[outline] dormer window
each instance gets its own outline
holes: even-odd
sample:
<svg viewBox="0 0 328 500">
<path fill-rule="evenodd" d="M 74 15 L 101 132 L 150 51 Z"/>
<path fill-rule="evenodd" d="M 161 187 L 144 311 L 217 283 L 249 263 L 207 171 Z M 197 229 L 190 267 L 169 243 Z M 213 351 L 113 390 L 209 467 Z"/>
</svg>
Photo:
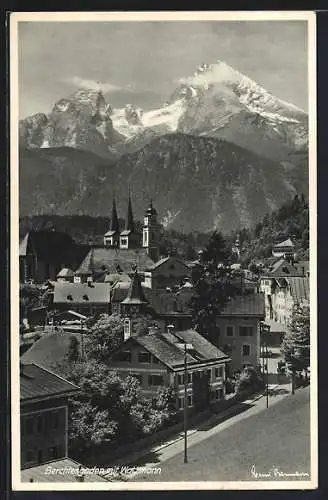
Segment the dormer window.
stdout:
<svg viewBox="0 0 328 500">
<path fill-rule="evenodd" d="M 68 296 L 67 294 L 67 300 L 69 301 L 73 301 L 73 297 L 70 293 Z"/>
<path fill-rule="evenodd" d="M 88 295 L 86 294 L 83 295 L 83 300 L 88 301 L 89 299 Z"/>
</svg>

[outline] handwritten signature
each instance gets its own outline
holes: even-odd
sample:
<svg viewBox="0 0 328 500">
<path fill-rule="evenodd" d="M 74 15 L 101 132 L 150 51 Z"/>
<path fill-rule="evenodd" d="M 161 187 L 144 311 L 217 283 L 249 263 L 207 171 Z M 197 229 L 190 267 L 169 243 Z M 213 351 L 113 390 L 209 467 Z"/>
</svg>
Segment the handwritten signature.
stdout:
<svg viewBox="0 0 328 500">
<path fill-rule="evenodd" d="M 255 465 L 252 465 L 251 470 L 251 475 L 256 479 L 264 479 L 291 478 L 296 478 L 309 477 L 309 473 L 305 472 L 301 472 L 297 471 L 293 472 L 283 472 L 283 471 L 278 468 L 280 467 L 273 466 L 272 468 L 265 472 L 258 472 L 256 469 Z"/>
</svg>

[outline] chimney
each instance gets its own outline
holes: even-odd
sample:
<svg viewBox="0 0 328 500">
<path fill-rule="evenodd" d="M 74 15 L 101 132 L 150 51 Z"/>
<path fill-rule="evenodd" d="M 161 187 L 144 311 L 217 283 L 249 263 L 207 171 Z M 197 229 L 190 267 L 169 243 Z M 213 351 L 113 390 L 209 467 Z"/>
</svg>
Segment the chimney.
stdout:
<svg viewBox="0 0 328 500">
<path fill-rule="evenodd" d="M 157 326 L 155 325 L 148 327 L 148 333 L 151 335 L 157 334 L 159 330 Z"/>
</svg>

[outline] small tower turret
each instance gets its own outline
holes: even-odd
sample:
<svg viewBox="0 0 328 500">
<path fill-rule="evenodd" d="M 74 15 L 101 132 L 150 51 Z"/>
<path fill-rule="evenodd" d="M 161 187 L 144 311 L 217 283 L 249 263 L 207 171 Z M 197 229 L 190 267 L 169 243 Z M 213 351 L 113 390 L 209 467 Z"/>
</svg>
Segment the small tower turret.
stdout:
<svg viewBox="0 0 328 500">
<path fill-rule="evenodd" d="M 136 269 L 133 276 L 128 290 L 127 297 L 122 301 L 121 306 L 121 313 L 124 319 L 124 341 L 131 336 L 134 336 L 138 334 L 137 328 L 139 317 L 146 315 L 148 302 L 145 296 L 141 283 L 140 277 Z"/>
<path fill-rule="evenodd" d="M 150 205 L 145 211 L 143 231 L 143 248 L 145 248 L 149 256 L 154 262 L 158 261 L 159 257 L 159 230 L 160 228 L 157 219 L 157 210 L 153 206 L 152 200 L 150 200 Z"/>
<path fill-rule="evenodd" d="M 115 197 L 113 200 L 112 210 L 112 214 L 110 223 L 110 227 L 109 231 L 106 232 L 104 236 L 104 245 L 106 246 L 113 247 L 117 247 L 119 239 L 120 233 L 119 221 L 116 206 Z"/>
</svg>

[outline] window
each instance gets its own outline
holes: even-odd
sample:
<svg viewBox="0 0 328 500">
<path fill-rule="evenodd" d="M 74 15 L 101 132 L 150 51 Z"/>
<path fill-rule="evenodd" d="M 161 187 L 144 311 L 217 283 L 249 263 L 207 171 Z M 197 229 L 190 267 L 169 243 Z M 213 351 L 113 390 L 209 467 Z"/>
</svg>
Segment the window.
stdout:
<svg viewBox="0 0 328 500">
<path fill-rule="evenodd" d="M 248 344 L 244 344 L 242 347 L 242 356 L 246 356 L 244 357 L 250 356 L 250 345 Z"/>
<path fill-rule="evenodd" d="M 140 352 L 138 356 L 139 363 L 151 363 L 151 354 L 147 352 Z"/>
<path fill-rule="evenodd" d="M 144 231 L 144 246 L 148 246 L 148 231 Z"/>
<path fill-rule="evenodd" d="M 226 329 L 226 337 L 233 337 L 233 327 L 231 326 L 227 326 Z"/>
<path fill-rule="evenodd" d="M 178 374 L 178 385 L 184 385 L 184 374 Z"/>
<path fill-rule="evenodd" d="M 192 373 L 188 373 L 188 378 L 187 382 L 188 384 L 192 383 L 192 378 L 193 380 Z"/>
<path fill-rule="evenodd" d="M 148 385 L 151 386 L 158 386 L 163 385 L 163 377 L 160 375 L 149 375 L 148 378 Z"/>
<path fill-rule="evenodd" d="M 219 368 L 215 368 L 215 378 L 221 378 L 223 375 L 223 367 L 217 367 Z"/>
<path fill-rule="evenodd" d="M 131 323 L 129 319 L 125 319 L 124 322 L 124 339 L 126 339 L 130 336 L 131 330 Z"/>
<path fill-rule="evenodd" d="M 251 326 L 242 326 L 240 327 L 239 328 L 239 335 L 243 337 L 253 336 L 253 327 Z"/>
<path fill-rule="evenodd" d="M 128 245 L 128 238 L 124 237 L 122 237 L 121 240 L 121 246 L 123 247 L 127 247 Z"/>
<path fill-rule="evenodd" d="M 191 407 L 193 404 L 193 399 L 192 395 L 188 395 L 188 407 Z"/>
<path fill-rule="evenodd" d="M 131 352 L 126 350 L 126 351 L 119 352 L 117 355 L 117 359 L 118 361 L 127 362 L 131 362 L 132 357 Z"/>
<path fill-rule="evenodd" d="M 184 408 L 184 397 L 179 397 L 178 400 L 178 409 L 180 410 Z"/>
</svg>

